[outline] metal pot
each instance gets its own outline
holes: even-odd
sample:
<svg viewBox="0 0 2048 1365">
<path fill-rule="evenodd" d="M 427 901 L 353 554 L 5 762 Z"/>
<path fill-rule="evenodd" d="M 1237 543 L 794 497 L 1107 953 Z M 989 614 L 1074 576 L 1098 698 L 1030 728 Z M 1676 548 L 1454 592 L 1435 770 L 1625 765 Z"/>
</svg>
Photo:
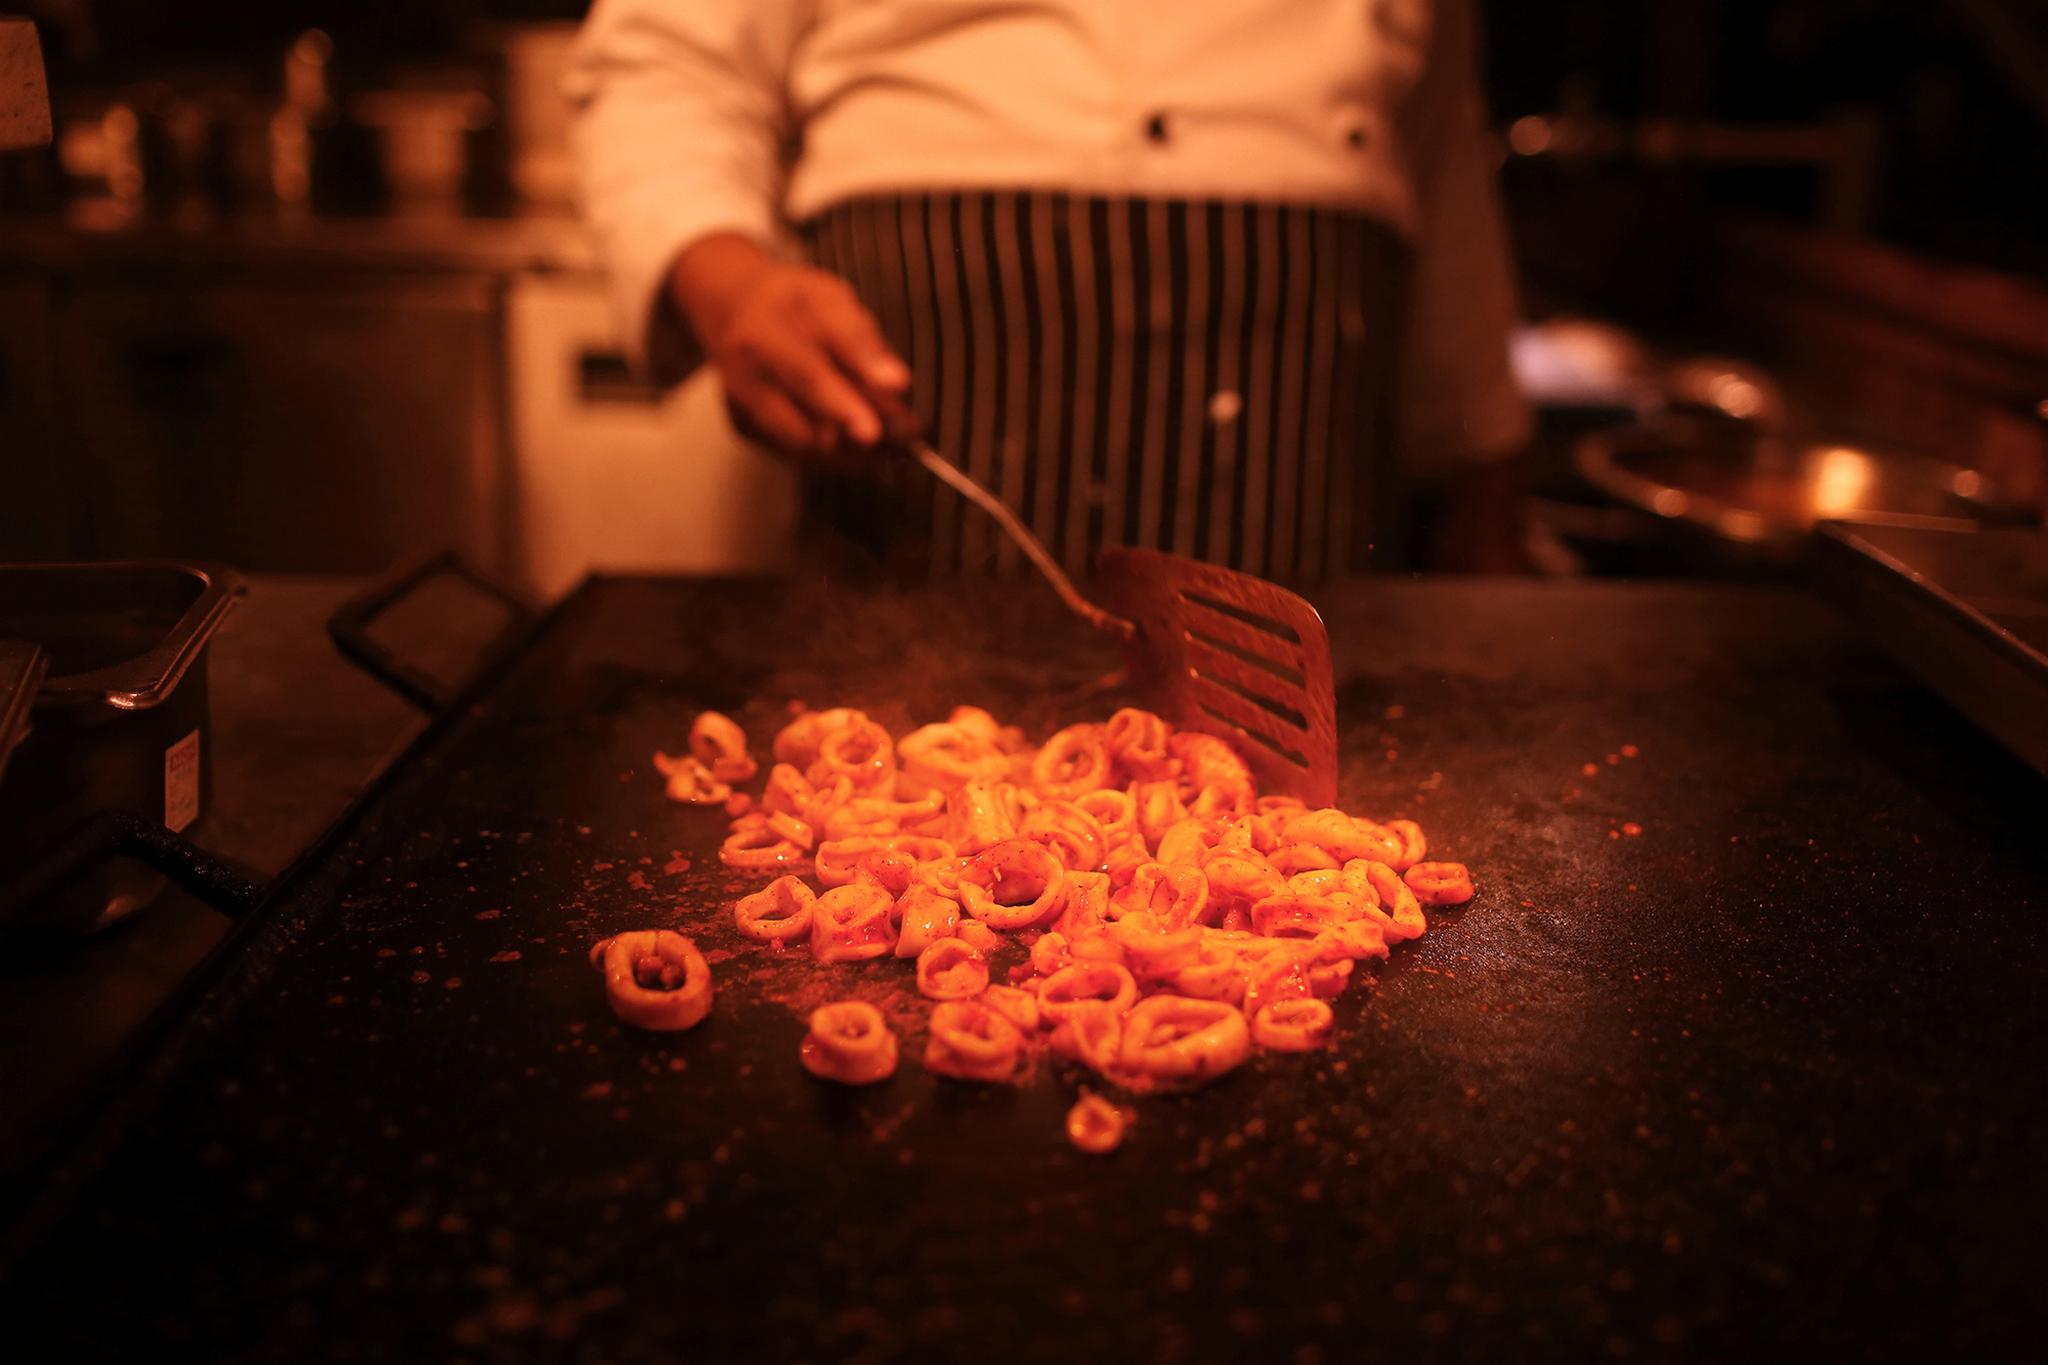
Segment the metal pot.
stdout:
<svg viewBox="0 0 2048 1365">
<path fill-rule="evenodd" d="M 244 586 L 237 572 L 216 564 L 137 561 L 95 564 L 0 565 L 0 639 L 31 641 L 47 657 L 47 675 L 34 693 L 26 730 L 0 783 L 0 886 L 10 882 L 83 825 L 112 813 L 180 834 L 199 824 L 209 800 L 210 733 L 205 648 Z M 92 869 L 37 909 L 38 928 L 88 932 L 152 902 L 164 885 L 158 871 L 121 859 Z"/>
</svg>

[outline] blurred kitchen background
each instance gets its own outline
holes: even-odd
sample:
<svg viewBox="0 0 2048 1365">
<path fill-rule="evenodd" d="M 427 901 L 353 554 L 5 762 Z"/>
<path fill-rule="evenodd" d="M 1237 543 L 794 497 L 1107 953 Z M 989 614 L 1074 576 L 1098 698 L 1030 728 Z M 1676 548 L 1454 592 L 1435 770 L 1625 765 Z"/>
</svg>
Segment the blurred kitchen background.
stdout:
<svg viewBox="0 0 2048 1365">
<path fill-rule="evenodd" d="M 563 590 L 589 569 L 751 570 L 783 563 L 794 521 L 794 493 L 782 468 L 740 447 L 705 381 L 661 392 L 630 373 L 574 206 L 559 77 L 582 6 L 573 0 L 423 0 L 403 6 L 327 0 L 28 0 L 47 58 L 57 134 L 49 151 L 0 159 L 0 559 L 210 556 L 252 571 L 372 573 L 445 546 L 542 596 Z M 1527 305 L 1515 362 L 1544 419 L 1529 469 L 1530 557 L 1547 574 L 1776 575 L 1796 567 L 1812 517 L 1849 512 L 2038 524 L 2048 503 L 2048 11 L 2033 0 L 1661 0 L 1488 0 L 1487 83 Z"/>
</svg>

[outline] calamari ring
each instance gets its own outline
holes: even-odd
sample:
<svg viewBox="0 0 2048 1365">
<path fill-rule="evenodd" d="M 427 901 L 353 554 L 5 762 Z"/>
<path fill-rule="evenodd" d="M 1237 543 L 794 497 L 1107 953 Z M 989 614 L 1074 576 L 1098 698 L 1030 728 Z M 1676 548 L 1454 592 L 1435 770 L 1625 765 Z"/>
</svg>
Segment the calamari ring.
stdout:
<svg viewBox="0 0 2048 1365">
<path fill-rule="evenodd" d="M 985 956 L 956 937 L 939 938 L 925 948 L 917 959 L 916 979 L 919 992 L 929 998 L 942 1001 L 970 999 L 980 994 L 988 986 L 989 970 Z"/>
<path fill-rule="evenodd" d="M 1096 724 L 1076 724 L 1059 731 L 1048 740 L 1032 761 L 1030 771 L 1033 784 L 1047 795 L 1070 800 L 1110 784 L 1111 759 L 1103 737 L 1104 726 Z"/>
<path fill-rule="evenodd" d="M 1053 929 L 1067 938 L 1098 928 L 1107 918 L 1110 879 L 1107 873 L 1069 871 L 1064 879 L 1064 888 L 1060 911 L 1054 922 Z"/>
<path fill-rule="evenodd" d="M 735 906 L 735 923 L 741 935 L 759 942 L 780 944 L 803 939 L 810 933 L 816 897 L 809 886 L 796 876 L 786 875 L 772 882 L 765 888 L 740 899 Z"/>
<path fill-rule="evenodd" d="M 1180 782 L 1184 795 L 1213 788 L 1231 791 L 1238 798 L 1249 803 L 1253 782 L 1248 767 L 1231 746 L 1218 737 L 1195 731 L 1183 731 L 1170 736 L 1168 750 L 1181 764 Z"/>
<path fill-rule="evenodd" d="M 771 745 L 772 755 L 777 762 L 790 764 L 800 769 L 807 768 L 817 759 L 820 746 L 831 733 L 846 727 L 864 722 L 868 719 L 863 711 L 841 707 L 819 712 L 807 712 L 795 718 L 776 735 Z"/>
<path fill-rule="evenodd" d="M 895 936 L 891 915 L 894 899 L 881 887 L 871 882 L 857 882 L 827 890 L 813 905 L 811 945 L 813 957 L 820 963 L 867 959 L 882 956 L 892 951 Z"/>
<path fill-rule="evenodd" d="M 1043 1015 L 1056 1021 L 1064 1020 L 1082 1003 L 1106 1003 L 1120 1011 L 1128 1008 L 1136 1001 L 1137 987 L 1131 972 L 1120 964 L 1101 962 L 1081 962 L 1059 969 L 1043 981 L 1038 994 L 1038 1007 Z"/>
<path fill-rule="evenodd" d="M 854 863 L 854 880 L 868 879 L 883 887 L 894 898 L 900 897 L 915 883 L 918 863 L 911 855 L 891 843 L 860 855 Z"/>
<path fill-rule="evenodd" d="M 1342 993 L 1347 987 L 1355 969 L 1355 962 L 1347 958 L 1326 962 L 1318 962 L 1308 968 L 1308 980 L 1315 998 L 1325 1000 L 1333 998 Z"/>
<path fill-rule="evenodd" d="M 1285 880 L 1263 855 L 1250 848 L 1230 846 L 1214 850 L 1200 865 L 1209 886 L 1212 903 L 1208 918 L 1214 920 L 1217 906 L 1248 905 L 1263 897 L 1286 889 Z"/>
<path fill-rule="evenodd" d="M 1316 869 L 1297 873 L 1287 878 L 1283 890 L 1287 893 L 1302 896 L 1323 896 L 1356 895 L 1342 872 L 1335 869 Z"/>
<path fill-rule="evenodd" d="M 990 985 L 982 992 L 981 999 L 990 1008 L 1003 1016 L 1024 1033 L 1036 1032 L 1041 1023 L 1041 1012 L 1036 994 L 1028 990 L 1012 986 Z"/>
<path fill-rule="evenodd" d="M 1138 976 L 1162 980 L 1199 954 L 1204 930 L 1197 926 L 1170 929 L 1149 913 L 1140 911 L 1129 914 L 1109 924 L 1105 931 L 1123 950 L 1125 964 Z"/>
<path fill-rule="evenodd" d="M 1167 981 L 1174 993 L 1193 998 L 1225 1001 L 1234 1003 L 1242 998 L 1246 986 L 1239 952 L 1223 944 L 1205 941 L 1196 954 L 1176 968 Z"/>
<path fill-rule="evenodd" d="M 1111 885 L 1120 888 L 1127 886 L 1137 869 L 1154 860 L 1142 836 L 1134 835 L 1111 847 L 1106 855 L 1103 869 L 1109 878 Z"/>
<path fill-rule="evenodd" d="M 1023 1040 L 1016 1026 L 1007 1017 L 978 1000 L 952 1000 L 939 1004 L 931 1013 L 925 1065 L 935 1073 L 967 1080 L 995 1082 L 1010 1080 L 1017 1071 Z"/>
<path fill-rule="evenodd" d="M 1326 927 L 1353 917 L 1358 913 L 1357 907 L 1334 895 L 1305 895 L 1291 891 L 1262 899 L 1251 907 L 1252 926 L 1255 933 L 1269 937 L 1312 938 Z"/>
<path fill-rule="evenodd" d="M 1189 864 L 1169 864 L 1154 861 L 1138 868 L 1130 884 L 1120 896 L 1121 907 L 1126 914 L 1136 911 L 1150 912 L 1169 928 L 1180 928 L 1200 923 L 1209 899 L 1209 882 L 1200 868 Z"/>
<path fill-rule="evenodd" d="M 955 931 L 955 936 L 984 954 L 996 951 L 1005 940 L 981 920 L 963 917 Z"/>
<path fill-rule="evenodd" d="M 1218 847 L 1235 846 L 1248 849 L 1263 856 L 1278 846 L 1279 836 L 1274 821 L 1263 815 L 1254 812 L 1239 815 L 1225 824 Z"/>
<path fill-rule="evenodd" d="M 871 720 L 863 718 L 857 722 L 827 733 L 818 745 L 818 755 L 808 772 L 814 781 L 841 776 L 849 778 L 857 790 L 871 791 L 893 781 L 896 771 L 894 744 L 885 728 Z"/>
<path fill-rule="evenodd" d="M 1386 861 L 1398 872 L 1406 873 L 1410 868 L 1424 860 L 1427 854 L 1427 840 L 1419 824 L 1406 818 L 1387 821 L 1384 827 L 1400 841 L 1400 850 L 1397 857 Z"/>
<path fill-rule="evenodd" d="M 861 860 L 871 854 L 888 850 L 887 840 L 877 836 L 859 836 L 845 839 L 829 839 L 818 844 L 814 861 L 814 871 L 818 881 L 826 887 L 835 888 L 853 883 L 860 868 Z"/>
<path fill-rule="evenodd" d="M 1068 1112 L 1065 1125 L 1070 1142 L 1079 1150 L 1092 1154 L 1106 1154 L 1119 1146 L 1125 1134 L 1128 1122 L 1125 1112 L 1100 1096 L 1084 1093 Z"/>
<path fill-rule="evenodd" d="M 1308 975 L 1317 957 L 1313 945 L 1290 941 L 1287 946 L 1267 952 L 1246 964 L 1243 1010 L 1248 1017 L 1254 1017 L 1266 1006 L 1277 1001 L 1310 998 L 1315 994 Z"/>
<path fill-rule="evenodd" d="M 799 817 L 816 801 L 818 794 L 815 787 L 800 770 L 788 763 L 778 763 L 771 770 L 762 792 L 761 803 L 765 810 Z"/>
<path fill-rule="evenodd" d="M 1123 1072 L 1157 1083 L 1190 1085 L 1206 1083 L 1241 1064 L 1250 1054 L 1250 1037 L 1244 1014 L 1229 1004 L 1160 993 L 1139 1002 L 1126 1016 L 1118 1062 Z"/>
<path fill-rule="evenodd" d="M 1214 821 L 1189 817 L 1176 822 L 1161 835 L 1156 844 L 1156 861 L 1163 863 L 1200 863 L 1217 844 L 1221 836 L 1221 825 Z"/>
<path fill-rule="evenodd" d="M 891 1076 L 898 1062 L 898 1044 L 877 1007 L 864 1001 L 850 1000 L 826 1004 L 811 1012 L 809 1032 L 800 1045 L 799 1056 L 806 1070 L 820 1079 L 855 1085 L 873 1084 Z"/>
<path fill-rule="evenodd" d="M 959 893 L 963 911 L 994 929 L 1012 931 L 1027 928 L 1047 918 L 1059 905 L 1066 871 L 1052 853 L 1040 845 L 1016 838 L 991 846 L 973 857 L 959 874 Z"/>
<path fill-rule="evenodd" d="M 608 1001 L 615 1016 L 627 1025 L 650 1031 L 680 1031 L 694 1026 L 708 1014 L 712 1003 L 712 986 L 709 966 L 690 938 L 669 930 L 632 931 L 612 937 L 603 945 L 602 964 Z"/>
<path fill-rule="evenodd" d="M 929 786 L 948 791 L 970 781 L 992 782 L 1001 780 L 1009 773 L 1009 759 L 995 747 L 993 721 L 986 736 L 959 724 L 950 722 L 927 725 L 911 732 L 897 743 L 897 753 L 906 775 Z"/>
<path fill-rule="evenodd" d="M 948 828 L 951 840 L 961 854 L 973 854 L 1015 836 L 1015 825 L 994 785 L 970 781 L 951 792 L 947 800 Z"/>
<path fill-rule="evenodd" d="M 877 796 L 854 796 L 830 812 L 826 824 L 827 837 L 839 838 L 862 834 L 899 835 L 905 826 L 918 826 L 943 813 L 945 801 L 943 793 L 935 792 L 915 800 L 903 801 Z"/>
<path fill-rule="evenodd" d="M 1076 802 L 1055 799 L 1043 802 L 1018 822 L 1018 836 L 1032 839 L 1047 846 L 1068 870 L 1094 871 L 1103 865 L 1107 847 L 1107 838 L 1099 822 Z"/>
<path fill-rule="evenodd" d="M 1146 782 L 1134 782 L 1128 790 L 1133 799 L 1139 831 L 1148 844 L 1156 846 L 1167 830 L 1188 816 L 1174 782 L 1165 780 Z"/>
<path fill-rule="evenodd" d="M 998 745 L 1002 730 L 996 718 L 984 708 L 964 705 L 955 707 L 948 717 L 947 723 L 960 729 L 976 739 L 993 746 Z"/>
<path fill-rule="evenodd" d="M 758 762 L 749 754 L 746 736 L 740 726 L 722 713 L 707 710 L 697 715 L 689 732 L 688 741 L 691 753 L 717 780 L 725 782 L 743 782 L 752 779 L 758 771 Z"/>
<path fill-rule="evenodd" d="M 1362 876 L 1377 898 L 1380 909 L 1377 913 L 1384 915 L 1387 922 L 1387 938 L 1396 942 L 1421 936 L 1426 931 L 1426 921 L 1417 896 L 1391 867 L 1381 862 L 1372 860 L 1354 860 L 1363 862 Z M 1351 872 L 1353 864 L 1347 864 L 1345 871 Z"/>
<path fill-rule="evenodd" d="M 674 758 L 658 750 L 653 757 L 654 766 L 666 780 L 667 799 L 683 804 L 702 805 L 722 804 L 732 796 L 732 789 L 727 783 L 717 780 L 709 768 L 694 757 Z"/>
<path fill-rule="evenodd" d="M 1251 1021 L 1250 1030 L 1254 1042 L 1262 1048 L 1272 1051 L 1297 1052 L 1312 1050 L 1326 1042 L 1333 1028 L 1334 1015 L 1330 1006 L 1321 998 L 1283 1000 L 1267 1004 L 1260 1008 Z"/>
<path fill-rule="evenodd" d="M 1249 785 L 1211 784 L 1199 789 L 1187 804 L 1190 818 L 1216 819 L 1220 822 L 1230 822 L 1249 813 L 1252 790 Z"/>
<path fill-rule="evenodd" d="M 1110 786 L 1076 797 L 1074 804 L 1095 820 L 1107 844 L 1115 843 L 1137 832 L 1137 808 L 1135 800 L 1128 792 Z"/>
<path fill-rule="evenodd" d="M 1459 905 L 1470 901 L 1475 893 L 1468 868 L 1463 863 L 1447 862 L 1417 862 L 1404 873 L 1403 882 L 1421 903 L 1432 905 Z"/>
<path fill-rule="evenodd" d="M 954 936 L 959 924 L 959 908 L 955 902 L 920 882 L 909 887 L 896 899 L 892 914 L 900 922 L 895 954 L 899 958 L 921 957 L 934 944 Z"/>
<path fill-rule="evenodd" d="M 1325 927 L 1314 939 L 1318 960 L 1323 962 L 1361 960 L 1372 958 L 1386 959 L 1389 955 L 1384 916 L 1363 916 L 1357 919 Z"/>
<path fill-rule="evenodd" d="M 1136 708 L 1124 708 L 1113 714 L 1103 729 L 1103 740 L 1115 764 L 1132 779 L 1150 781 L 1172 778 L 1178 766 L 1168 749 L 1170 731 L 1165 721 L 1154 713 Z"/>
<path fill-rule="evenodd" d="M 1317 844 L 1298 842 L 1277 846 L 1268 856 L 1268 862 L 1285 877 L 1311 871 L 1336 871 L 1342 864 Z"/>
<path fill-rule="evenodd" d="M 1068 965 L 1071 959 L 1067 951 L 1067 940 L 1061 932 L 1052 931 L 1041 935 L 1031 947 L 1028 960 L 1032 971 L 1043 977 L 1050 977 Z"/>
<path fill-rule="evenodd" d="M 1290 843 L 1306 843 L 1316 845 L 1340 864 L 1355 859 L 1370 859 L 1383 862 L 1399 855 L 1402 841 L 1383 826 L 1354 817 L 1338 808 L 1322 808 L 1294 817 L 1287 822 L 1282 836 Z"/>
<path fill-rule="evenodd" d="M 1049 1038 L 1049 1046 L 1056 1055 L 1089 1067 L 1099 1073 L 1108 1074 L 1117 1066 L 1120 1053 L 1123 1025 L 1123 1013 L 1105 1001 L 1082 1001 L 1055 1026 Z"/>
<path fill-rule="evenodd" d="M 809 855 L 807 850 L 779 833 L 765 819 L 758 825 L 746 825 L 736 822 L 733 832 L 722 842 L 719 855 L 722 863 L 728 867 L 753 870 L 782 869 L 807 860 Z"/>
</svg>

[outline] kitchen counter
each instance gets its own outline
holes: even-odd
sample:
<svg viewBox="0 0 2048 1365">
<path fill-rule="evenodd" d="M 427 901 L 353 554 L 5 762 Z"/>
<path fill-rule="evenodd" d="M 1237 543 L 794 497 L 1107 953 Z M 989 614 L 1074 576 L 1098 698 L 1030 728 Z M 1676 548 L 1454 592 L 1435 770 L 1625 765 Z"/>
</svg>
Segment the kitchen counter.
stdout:
<svg viewBox="0 0 2048 1365">
<path fill-rule="evenodd" d="M 115 201 L 86 201 L 58 213 L 0 215 L 0 268 L 61 269 L 132 266 L 185 269 L 301 269 L 316 272 L 357 269 L 597 275 L 596 251 L 579 219 L 570 211 L 528 210 L 502 217 L 465 216 L 453 213 L 398 213 L 352 217 L 306 213 L 139 210 Z"/>
<path fill-rule="evenodd" d="M 735 708 L 760 736 L 789 697 L 866 705 L 893 727 L 971 700 L 1034 728 L 1103 711 L 1101 646 L 1026 594 L 878 601 L 824 588 L 610 580 L 579 593 L 501 687 L 409 761 L 367 819 L 301 883 L 137 1092 L 111 1158 L 1 1293 L 18 1328 L 64 1353 L 119 1354 L 159 1340 L 237 1358 L 876 1358 L 1337 1360 L 1357 1356 L 2023 1356 L 2039 1343 L 2038 1242 L 2048 1191 L 2034 1173 L 2048 1104 L 2048 1040 L 2034 1003 L 2048 954 L 2048 790 L 1801 594 L 1748 588 L 1420 581 L 1352 585 L 1326 601 L 1338 671 L 1347 806 L 1422 820 L 1436 852 L 1470 862 L 1481 892 L 1339 1001 L 1338 1042 L 1314 1058 L 1265 1057 L 1195 1097 L 1144 1099 L 1130 1141 L 1106 1161 L 1068 1149 L 1058 1125 L 1074 1079 L 1061 1070 L 1013 1093 L 933 1081 L 909 1040 L 899 1075 L 873 1092 L 827 1092 L 794 1064 L 801 1014 L 784 992 L 813 972 L 731 941 L 717 817 L 668 807 L 645 763 L 703 704 Z M 696 1033 L 635 1036 L 613 1025 L 584 953 L 600 935 L 673 923 L 718 950 L 719 1007 Z M 849 984 L 901 968 L 836 967 Z"/>
</svg>

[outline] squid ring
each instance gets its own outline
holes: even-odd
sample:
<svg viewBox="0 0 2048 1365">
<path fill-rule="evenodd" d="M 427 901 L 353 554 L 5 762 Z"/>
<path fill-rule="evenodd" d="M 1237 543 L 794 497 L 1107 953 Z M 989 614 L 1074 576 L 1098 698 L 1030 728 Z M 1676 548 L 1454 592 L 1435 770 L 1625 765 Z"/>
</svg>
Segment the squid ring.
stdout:
<svg viewBox="0 0 2048 1365">
<path fill-rule="evenodd" d="M 960 1000 L 943 1002 L 932 1011 L 924 1064 L 936 1073 L 962 1079 L 993 1082 L 1009 1080 L 1017 1070 L 1023 1040 L 1016 1026 L 1005 1016 L 980 1001 Z"/>
<path fill-rule="evenodd" d="M 1010 1021 L 1016 1028 L 1026 1033 L 1033 1033 L 1040 1027 L 1041 1013 L 1038 1000 L 1032 991 L 1013 986 L 991 985 L 982 992 L 982 1002 Z"/>
<path fill-rule="evenodd" d="M 942 1001 L 964 1000 L 979 995 L 989 984 L 989 966 L 981 953 L 958 938 L 947 937 L 934 941 L 918 955 L 916 977 L 919 991 L 929 998 Z"/>
<path fill-rule="evenodd" d="M 989 847 L 973 857 L 959 875 L 959 891 L 963 910 L 995 929 L 1012 931 L 1030 927 L 1048 916 L 1060 901 L 1065 870 L 1049 850 L 1023 839 L 1011 839 Z"/>
<path fill-rule="evenodd" d="M 1030 948 L 1028 960 L 1032 971 L 1043 977 L 1052 977 L 1072 961 L 1067 949 L 1067 939 L 1062 932 L 1050 931 L 1041 935 Z"/>
<path fill-rule="evenodd" d="M 1295 1052 L 1312 1050 L 1326 1041 L 1333 1027 L 1334 1017 L 1331 1007 L 1321 998 L 1279 1000 L 1261 1007 L 1250 1024 L 1253 1041 L 1266 1050 Z"/>
<path fill-rule="evenodd" d="M 1291 891 L 1262 899 L 1254 904 L 1251 911 L 1253 929 L 1259 936 L 1312 938 L 1327 926 L 1342 922 L 1356 913 L 1356 909 L 1334 895 L 1309 895 Z"/>
<path fill-rule="evenodd" d="M 900 958 L 921 957 L 933 945 L 954 936 L 959 926 L 959 908 L 955 902 L 923 884 L 912 884 L 896 899 L 892 913 L 900 924 L 894 955 Z"/>
<path fill-rule="evenodd" d="M 1129 970 L 1117 963 L 1098 962 L 1078 963 L 1061 969 L 1045 980 L 1038 993 L 1038 1006 L 1044 1015 L 1056 1021 L 1065 1020 L 1081 1003 L 1107 1003 L 1120 1011 L 1129 1008 L 1135 1002 L 1137 991 L 1136 982 Z"/>
<path fill-rule="evenodd" d="M 811 771 L 814 780 L 844 776 L 850 779 L 857 790 L 874 790 L 893 777 L 895 770 L 894 745 L 886 730 L 879 724 L 863 716 L 858 721 L 828 733 L 821 741 Z"/>
<path fill-rule="evenodd" d="M 1187 863 L 1152 862 L 1137 869 L 1125 894 L 1126 911 L 1150 911 L 1170 928 L 1180 928 L 1199 923 L 1209 898 L 1210 883 L 1200 868 Z"/>
<path fill-rule="evenodd" d="M 1113 714 L 1103 729 L 1104 742 L 1116 764 L 1134 780 L 1157 780 L 1172 777 L 1176 764 L 1168 750 L 1169 732 L 1166 722 L 1154 713 L 1136 708 L 1124 708 Z"/>
<path fill-rule="evenodd" d="M 833 888 L 817 898 L 813 907 L 811 945 L 813 956 L 820 963 L 874 958 L 891 952 L 895 938 L 891 914 L 893 899 L 886 890 L 873 882 L 861 882 Z"/>
<path fill-rule="evenodd" d="M 1110 785 L 1111 757 L 1103 738 L 1103 727 L 1094 723 L 1068 726 L 1051 737 L 1031 761 L 1032 784 L 1049 796 L 1071 800 L 1083 794 Z"/>
<path fill-rule="evenodd" d="M 1378 898 L 1381 909 L 1388 919 L 1388 937 L 1396 942 L 1421 936 L 1426 930 L 1426 921 L 1416 895 L 1393 869 L 1382 862 L 1363 859 L 1362 874 L 1367 884 Z M 1346 865 L 1346 872 L 1351 872 L 1357 860 Z"/>
<path fill-rule="evenodd" d="M 1107 1001 L 1081 1001 L 1054 1028 L 1049 1041 L 1054 1053 L 1106 1075 L 1112 1073 L 1118 1062 L 1123 1028 L 1123 1015 Z"/>
<path fill-rule="evenodd" d="M 764 870 L 784 868 L 806 860 L 808 856 L 807 851 L 779 833 L 765 820 L 760 824 L 737 828 L 722 842 L 719 857 L 727 867 L 756 870 Z"/>
<path fill-rule="evenodd" d="M 622 933 L 605 942 L 602 961 L 608 1000 L 613 1013 L 623 1023 L 649 1031 L 676 1031 L 691 1028 L 707 1016 L 713 1000 L 710 968 L 690 938 L 666 929 Z"/>
<path fill-rule="evenodd" d="M 877 1007 L 864 1001 L 850 1000 L 826 1004 L 811 1012 L 809 1032 L 800 1045 L 799 1056 L 807 1071 L 821 1079 L 856 1085 L 877 1083 L 893 1074 L 898 1061 L 898 1044 Z"/>
<path fill-rule="evenodd" d="M 1230 1004 L 1163 994 L 1143 999 L 1126 1017 L 1119 1058 L 1124 1071 L 1159 1083 L 1202 1084 L 1242 1064 L 1250 1053 L 1250 1036 L 1244 1015 Z"/>
<path fill-rule="evenodd" d="M 741 934 L 756 941 L 781 944 L 803 939 L 810 934 L 816 897 L 808 885 L 795 875 L 784 875 L 761 890 L 740 899 L 735 906 L 735 922 Z"/>
<path fill-rule="evenodd" d="M 1427 840 L 1421 828 L 1414 820 L 1396 819 L 1387 822 L 1385 828 L 1399 840 L 1400 850 L 1396 858 L 1387 861 L 1398 872 L 1404 873 L 1424 859 L 1427 853 Z"/>
<path fill-rule="evenodd" d="M 711 769 L 694 757 L 675 758 L 657 750 L 653 759 L 654 767 L 666 778 L 666 794 L 670 800 L 684 804 L 702 805 L 721 804 L 732 796 L 731 786 L 717 779 Z"/>
<path fill-rule="evenodd" d="M 1463 863 L 1447 862 L 1417 862 L 1405 871 L 1403 882 L 1421 903 L 1435 905 L 1458 905 L 1470 901 L 1475 893 L 1468 868 Z"/>
<path fill-rule="evenodd" d="M 1070 1141 L 1077 1149 L 1093 1154 L 1104 1154 L 1115 1149 L 1122 1142 L 1127 1126 L 1125 1112 L 1096 1094 L 1084 1094 L 1070 1109 L 1066 1118 L 1066 1130 Z"/>
<path fill-rule="evenodd" d="M 721 712 L 707 710 L 697 716 L 689 732 L 688 742 L 692 754 L 717 780 L 727 782 L 744 782 L 753 778 L 758 770 L 758 764 L 749 753 L 745 734 L 739 725 Z"/>
</svg>

